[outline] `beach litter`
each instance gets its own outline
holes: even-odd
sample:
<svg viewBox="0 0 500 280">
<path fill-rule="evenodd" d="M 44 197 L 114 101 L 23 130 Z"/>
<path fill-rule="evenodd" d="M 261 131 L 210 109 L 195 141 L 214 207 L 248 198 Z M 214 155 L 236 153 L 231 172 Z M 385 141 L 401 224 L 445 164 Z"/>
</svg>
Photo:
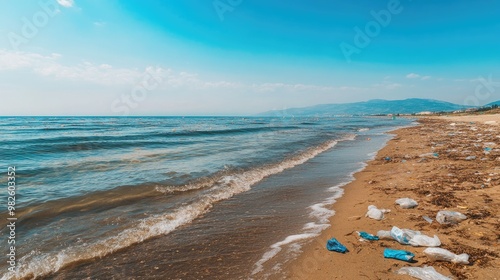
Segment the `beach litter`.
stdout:
<svg viewBox="0 0 500 280">
<path fill-rule="evenodd" d="M 413 208 L 417 206 L 418 206 L 418 204 L 415 200 L 408 198 L 400 198 L 395 201 L 395 203 L 400 205 L 401 208 L 406 209 Z"/>
<path fill-rule="evenodd" d="M 469 264 L 469 255 L 464 253 L 459 255 L 453 253 L 445 249 L 439 248 L 428 248 L 423 251 L 423 253 L 427 255 L 427 257 L 433 261 L 445 261 L 454 263 L 459 264 Z"/>
<path fill-rule="evenodd" d="M 368 208 L 368 210 L 365 216 L 376 220 L 382 220 L 384 217 L 384 213 L 387 213 L 391 211 L 387 209 L 379 209 L 375 206 L 373 205 L 369 205 Z"/>
<path fill-rule="evenodd" d="M 408 275 L 418 279 L 425 280 L 451 280 L 452 278 L 447 277 L 439 273 L 431 266 L 425 266 L 423 267 L 403 267 L 398 270 L 397 273 L 401 275 Z"/>
<path fill-rule="evenodd" d="M 438 158 L 439 156 L 439 154 L 437 153 L 426 153 L 419 155 L 419 157 L 424 158 Z"/>
<path fill-rule="evenodd" d="M 392 238 L 390 231 L 380 230 L 377 233 L 377 235 L 379 238 L 380 239 L 393 240 L 393 236 Z"/>
<path fill-rule="evenodd" d="M 394 225 L 390 232 L 390 234 L 394 240 L 398 241 L 401 244 L 405 245 L 409 245 L 410 244 L 410 240 L 416 235 L 422 234 L 418 231 L 415 231 L 407 229 L 401 229 L 395 226 Z"/>
<path fill-rule="evenodd" d="M 429 217 L 425 215 L 421 217 L 430 224 L 432 224 L 433 220 Z"/>
<path fill-rule="evenodd" d="M 438 236 L 434 235 L 434 237 L 430 237 L 426 235 L 420 234 L 418 234 L 414 236 L 409 240 L 409 244 L 413 246 L 432 247 L 437 247 L 441 245 L 441 242 Z"/>
<path fill-rule="evenodd" d="M 357 232 L 359 236 L 363 238 L 364 239 L 372 241 L 376 241 L 379 240 L 379 237 L 368 233 L 363 231 L 359 232 Z"/>
<path fill-rule="evenodd" d="M 463 214 L 459 212 L 442 210 L 438 212 L 436 216 L 436 220 L 441 224 L 456 224 L 464 220 L 468 218 Z"/>
<path fill-rule="evenodd" d="M 469 156 L 465 158 L 465 160 L 470 161 L 471 160 L 475 160 L 476 158 L 476 156 Z"/>
<path fill-rule="evenodd" d="M 329 251 L 333 251 L 343 253 L 349 252 L 347 251 L 349 250 L 336 239 L 335 238 L 331 238 L 331 239 L 327 241 L 327 243 L 326 247 Z"/>
<path fill-rule="evenodd" d="M 397 250 L 393 249 L 385 248 L 383 254 L 385 259 L 386 258 L 390 258 L 404 261 L 409 262 L 413 261 L 413 259 L 415 256 L 414 254 L 408 251 L 402 250 Z"/>
</svg>

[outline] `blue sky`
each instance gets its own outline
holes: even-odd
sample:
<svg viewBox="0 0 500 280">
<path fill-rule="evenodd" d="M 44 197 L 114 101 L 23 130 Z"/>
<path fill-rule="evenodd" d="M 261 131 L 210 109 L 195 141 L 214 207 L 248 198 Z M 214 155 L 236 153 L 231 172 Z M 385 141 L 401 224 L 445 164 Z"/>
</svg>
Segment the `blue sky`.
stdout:
<svg viewBox="0 0 500 280">
<path fill-rule="evenodd" d="M 54 0 L 29 1 L 3 0 L 0 4 L 0 115 L 246 115 L 274 109 L 281 109 L 327 103 L 342 103 L 375 99 L 433 98 L 461 104 L 480 105 L 500 100 L 500 2 L 452 0 L 324 1 L 230 0 L 198 1 Z"/>
</svg>

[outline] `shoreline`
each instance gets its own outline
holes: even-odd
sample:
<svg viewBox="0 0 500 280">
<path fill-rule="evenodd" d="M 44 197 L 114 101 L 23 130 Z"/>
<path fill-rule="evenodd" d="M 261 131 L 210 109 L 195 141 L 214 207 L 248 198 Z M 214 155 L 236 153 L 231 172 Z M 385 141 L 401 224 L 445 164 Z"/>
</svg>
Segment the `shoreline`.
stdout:
<svg viewBox="0 0 500 280">
<path fill-rule="evenodd" d="M 372 130 L 366 135 L 358 135 L 360 139 L 338 142 L 339 145 L 320 155 L 311 162 L 322 159 L 323 165 L 328 163 L 325 161 L 339 161 L 339 155 L 344 163 L 336 163 L 345 167 L 345 164 L 350 165 L 352 170 L 347 173 L 341 173 L 336 169 L 335 183 L 331 185 L 331 181 L 325 181 L 325 190 L 321 192 L 322 198 L 320 198 L 307 207 L 308 213 L 302 214 L 311 217 L 301 225 L 301 229 L 297 231 L 293 230 L 287 235 L 273 243 L 256 263 L 250 275 L 250 279 L 267 279 L 271 277 L 296 258 L 298 253 L 303 245 L 308 243 L 319 235 L 324 230 L 330 225 L 329 220 L 334 214 L 331 208 L 344 193 L 344 187 L 355 180 L 354 175 L 365 169 L 368 162 L 374 159 L 377 152 L 386 145 L 393 136 L 387 133 L 398 128 L 410 127 L 415 124 L 406 124 L 406 125 L 389 128 L 375 132 Z M 314 170 L 303 171 L 310 175 L 311 171 L 318 174 L 323 174 L 317 172 L 318 166 L 312 169 Z M 332 171 L 324 167 L 322 172 L 330 172 Z M 349 144 L 349 142 L 357 143 L 359 144 Z"/>
<path fill-rule="evenodd" d="M 397 129 L 388 133 L 395 135 L 377 154 L 374 160 L 369 161 L 364 169 L 354 175 L 355 179 L 344 187 L 344 194 L 332 207 L 336 214 L 330 218 L 331 226 L 303 247 L 303 253 L 296 259 L 285 265 L 283 275 L 269 277 L 274 279 L 415 279 L 394 273 L 400 268 L 407 266 L 421 267 L 425 265 L 432 266 L 445 276 L 452 276 L 457 279 L 496 279 L 496 269 L 500 268 L 499 251 L 500 222 L 498 218 L 500 173 L 498 166 L 500 151 L 499 126 L 492 123 L 491 118 L 500 124 L 500 115 L 490 115 L 483 121 L 475 116 L 473 121 L 464 117 L 457 119 L 433 117 L 420 119 L 417 126 Z M 471 256 L 469 265 L 459 265 L 442 262 L 432 262 L 421 252 L 426 248 L 402 245 L 392 240 L 361 242 L 355 231 L 365 231 L 374 235 L 379 230 L 390 230 L 393 226 L 417 230 L 429 236 L 438 235 L 442 243 L 441 247 L 458 254 L 466 253 Z M 438 210 L 458 211 L 467 215 L 468 219 L 457 225 L 449 226 L 440 225 L 434 219 Z M 407 250 L 414 253 L 416 262 L 411 264 L 391 259 L 384 259 L 382 253 L 384 248 Z M 391 210 L 381 222 L 364 217 L 370 204 Z M 330 237 L 335 237 L 351 251 L 344 254 L 326 251 L 325 244 Z M 402 196 L 416 199 L 420 205 L 414 209 L 402 209 L 393 202 Z M 436 151 L 440 157 L 429 159 L 418 155 Z M 494 146 L 492 151 L 483 156 L 483 144 Z M 477 159 L 468 161 L 460 153 L 475 154 Z M 423 219 L 422 214 L 430 217 L 435 221 L 431 225 Z"/>
</svg>

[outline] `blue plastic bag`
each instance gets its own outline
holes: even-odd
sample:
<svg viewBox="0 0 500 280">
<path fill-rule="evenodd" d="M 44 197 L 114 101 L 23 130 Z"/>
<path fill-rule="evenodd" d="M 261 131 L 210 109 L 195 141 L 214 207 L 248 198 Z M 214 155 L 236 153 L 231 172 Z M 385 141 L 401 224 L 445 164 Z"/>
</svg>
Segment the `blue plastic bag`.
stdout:
<svg viewBox="0 0 500 280">
<path fill-rule="evenodd" d="M 384 256 L 385 258 L 389 258 L 396 259 L 409 262 L 413 261 L 413 258 L 416 256 L 412 253 L 407 251 L 401 250 L 397 250 L 385 248 L 384 251 Z"/>
<path fill-rule="evenodd" d="M 372 241 L 376 241 L 380 239 L 379 238 L 378 236 L 375 236 L 366 232 L 360 231 L 362 232 L 358 232 L 359 236 L 363 238 L 364 239 Z"/>
<path fill-rule="evenodd" d="M 348 251 L 346 247 L 339 242 L 339 241 L 334 238 L 329 239 L 327 242 L 326 248 L 330 251 L 334 251 L 337 252 L 344 253 Z"/>
</svg>

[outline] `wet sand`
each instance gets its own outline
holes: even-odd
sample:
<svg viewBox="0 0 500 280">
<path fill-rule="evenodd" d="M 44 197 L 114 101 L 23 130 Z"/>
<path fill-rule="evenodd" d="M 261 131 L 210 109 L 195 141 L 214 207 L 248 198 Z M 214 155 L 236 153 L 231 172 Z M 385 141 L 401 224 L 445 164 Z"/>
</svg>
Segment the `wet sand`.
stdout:
<svg viewBox="0 0 500 280">
<path fill-rule="evenodd" d="M 425 265 L 432 266 L 439 272 L 455 279 L 500 279 L 500 217 L 500 127 L 491 122 L 500 123 L 500 115 L 484 115 L 486 116 L 422 118 L 418 126 L 396 130 L 392 133 L 396 135 L 368 166 L 355 176 L 356 180 L 345 187 L 345 194 L 332 208 L 337 212 L 330 220 L 332 226 L 306 246 L 301 256 L 286 267 L 285 274 L 272 277 L 276 279 L 415 279 L 409 276 L 395 274 L 399 268 L 407 266 L 421 267 Z M 392 240 L 362 242 L 355 231 L 365 231 L 374 235 L 380 230 L 390 230 L 394 226 L 416 230 L 430 236 L 437 234 L 442 243 L 441 247 L 449 250 L 456 254 L 466 253 L 470 255 L 470 265 L 461 265 L 444 262 L 432 262 L 423 253 L 424 247 L 414 247 L 400 244 Z M 440 225 L 435 219 L 438 210 L 453 210 L 464 214 L 469 218 L 456 225 Z M 416 263 L 408 263 L 383 257 L 384 248 L 401 249 L 414 252 Z M 345 254 L 326 251 L 325 244 L 330 237 L 335 237 L 350 250 Z M 391 209 L 380 222 L 366 217 L 367 207 L 372 204 L 380 208 Z M 394 200 L 404 197 L 414 198 L 419 204 L 415 209 L 401 209 Z M 419 156 L 426 153 L 438 153 L 438 158 Z M 423 215 L 433 218 L 432 225 L 425 221 Z"/>
</svg>

